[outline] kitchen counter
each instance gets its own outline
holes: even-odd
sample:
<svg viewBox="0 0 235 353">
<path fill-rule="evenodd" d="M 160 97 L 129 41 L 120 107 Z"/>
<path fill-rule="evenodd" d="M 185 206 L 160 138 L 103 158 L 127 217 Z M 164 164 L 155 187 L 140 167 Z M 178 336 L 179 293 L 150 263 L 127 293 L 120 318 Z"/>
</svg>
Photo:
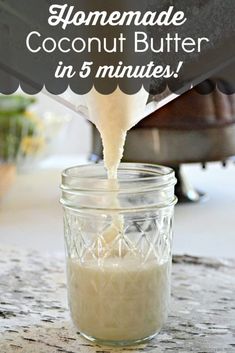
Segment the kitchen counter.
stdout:
<svg viewBox="0 0 235 353">
<path fill-rule="evenodd" d="M 196 353 L 231 353 L 235 351 L 235 295 L 235 261 L 222 261 L 215 259 L 181 256 L 174 256 L 171 312 L 166 326 L 158 336 L 147 344 L 123 349 L 114 349 L 94 345 L 81 337 L 72 326 L 67 308 L 64 266 L 64 257 L 60 255 L 47 255 L 33 251 L 14 250 L 5 248 L 0 250 L 0 353 L 53 353 L 57 352 L 68 353 L 98 353 L 123 352 L 127 353 L 136 352 L 161 353 L 165 352 Z"/>
</svg>

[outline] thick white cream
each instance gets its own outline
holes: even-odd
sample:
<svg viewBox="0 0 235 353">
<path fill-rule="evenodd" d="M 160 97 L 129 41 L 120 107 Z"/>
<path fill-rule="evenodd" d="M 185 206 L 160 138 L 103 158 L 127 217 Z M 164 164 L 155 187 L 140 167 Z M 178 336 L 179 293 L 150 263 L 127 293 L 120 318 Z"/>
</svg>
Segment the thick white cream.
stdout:
<svg viewBox="0 0 235 353">
<path fill-rule="evenodd" d="M 153 335 L 159 331 L 167 318 L 170 288 L 170 274 L 171 266 L 170 262 L 162 264 L 157 264 L 156 261 L 144 263 L 142 258 L 139 256 L 130 259 L 120 258 L 109 258 L 104 260 L 102 266 L 97 266 L 97 261 L 92 260 L 82 264 L 74 260 L 68 260 L 67 268 L 68 276 L 69 303 L 73 321 L 80 331 L 90 337 L 97 338 L 104 341 L 133 341 L 142 339 Z"/>
<path fill-rule="evenodd" d="M 127 131 L 133 127 L 143 116 L 149 93 L 143 88 L 138 92 L 136 94 L 130 95 L 123 93 L 118 87 L 113 93 L 108 95 L 104 95 L 98 92 L 93 88 L 86 96 L 86 103 L 88 107 L 89 114 L 89 118 L 96 126 L 100 133 L 102 140 L 104 152 L 104 162 L 110 181 L 110 190 L 118 190 L 117 171 L 119 165 L 122 158 L 123 154 Z M 103 235 L 106 244 L 113 242 L 118 233 L 121 233 L 123 229 L 123 217 L 117 214 L 113 216 L 113 220 L 112 224 Z M 115 193 L 112 202 L 113 208 L 119 208 L 119 203 Z"/>
<path fill-rule="evenodd" d="M 112 94 L 106 95 L 102 95 L 93 88 L 86 96 L 86 102 L 89 112 L 89 119 L 95 124 L 101 135 L 104 151 L 104 163 L 107 169 L 109 178 L 114 180 L 117 176 L 117 169 L 123 155 L 124 146 L 126 137 L 127 131 L 133 127 L 143 116 L 149 93 L 143 88 L 138 93 L 131 95 L 124 94 L 118 87 Z"/>
</svg>

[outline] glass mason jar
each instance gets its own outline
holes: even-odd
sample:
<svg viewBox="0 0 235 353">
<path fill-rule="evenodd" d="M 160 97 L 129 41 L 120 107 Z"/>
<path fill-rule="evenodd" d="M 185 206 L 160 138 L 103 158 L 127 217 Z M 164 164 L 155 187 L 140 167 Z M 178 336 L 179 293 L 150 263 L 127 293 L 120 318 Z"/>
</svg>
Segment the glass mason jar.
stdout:
<svg viewBox="0 0 235 353">
<path fill-rule="evenodd" d="M 120 165 L 118 172 L 118 182 L 113 180 L 107 180 L 106 171 L 102 165 L 89 165 L 70 168 L 64 171 L 62 177 L 62 196 L 61 200 L 64 210 L 64 226 L 67 257 L 67 277 L 69 305 L 73 322 L 83 336 L 90 340 L 107 345 L 129 345 L 142 342 L 153 337 L 159 332 L 167 318 L 170 293 L 170 284 L 172 253 L 172 230 L 174 207 L 176 200 L 174 193 L 175 178 L 174 173 L 170 168 L 153 165 L 128 163 Z"/>
</svg>

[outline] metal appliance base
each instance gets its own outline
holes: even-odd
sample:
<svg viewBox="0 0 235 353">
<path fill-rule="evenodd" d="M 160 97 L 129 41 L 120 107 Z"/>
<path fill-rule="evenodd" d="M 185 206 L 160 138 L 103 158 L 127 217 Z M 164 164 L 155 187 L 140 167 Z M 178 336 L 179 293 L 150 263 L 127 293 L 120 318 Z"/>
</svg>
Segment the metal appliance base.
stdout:
<svg viewBox="0 0 235 353">
<path fill-rule="evenodd" d="M 180 203 L 196 203 L 201 201 L 205 199 L 207 195 L 203 192 L 195 189 L 190 182 L 183 172 L 181 166 L 177 166 L 179 167 L 171 167 L 174 169 L 177 182 L 175 189 L 175 193 L 178 199 L 179 204 Z"/>
</svg>

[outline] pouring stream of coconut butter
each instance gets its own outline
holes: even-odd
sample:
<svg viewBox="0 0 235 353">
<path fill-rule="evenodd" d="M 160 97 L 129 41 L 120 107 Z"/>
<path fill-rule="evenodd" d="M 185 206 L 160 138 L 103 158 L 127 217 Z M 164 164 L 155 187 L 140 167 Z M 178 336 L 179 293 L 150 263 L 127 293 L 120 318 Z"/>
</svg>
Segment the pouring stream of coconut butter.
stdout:
<svg viewBox="0 0 235 353">
<path fill-rule="evenodd" d="M 86 96 L 86 100 L 89 112 L 89 118 L 96 126 L 100 133 L 102 140 L 104 151 L 104 163 L 107 170 L 109 180 L 110 179 L 117 179 L 117 170 L 123 155 L 124 146 L 126 138 L 127 132 L 129 130 L 143 117 L 146 104 L 149 95 L 143 87 L 138 93 L 131 95 L 123 93 L 118 87 L 112 94 L 106 95 L 102 95 L 93 88 Z"/>
<path fill-rule="evenodd" d="M 123 93 L 118 87 L 112 94 L 106 95 L 102 95 L 93 88 L 86 96 L 86 101 L 89 112 L 89 118 L 96 126 L 100 133 L 103 145 L 104 155 L 104 164 L 107 170 L 110 191 L 116 191 L 111 198 L 111 206 L 114 208 L 119 208 L 119 202 L 117 197 L 118 187 L 117 171 L 123 155 L 124 148 L 127 132 L 135 125 L 136 125 L 143 115 L 147 100 L 149 95 L 147 91 L 143 88 L 138 92 L 136 94 L 130 95 Z M 113 215 L 111 225 L 103 234 L 104 246 L 111 243 L 116 238 L 117 234 L 123 232 L 123 217 L 120 215 Z"/>
</svg>

